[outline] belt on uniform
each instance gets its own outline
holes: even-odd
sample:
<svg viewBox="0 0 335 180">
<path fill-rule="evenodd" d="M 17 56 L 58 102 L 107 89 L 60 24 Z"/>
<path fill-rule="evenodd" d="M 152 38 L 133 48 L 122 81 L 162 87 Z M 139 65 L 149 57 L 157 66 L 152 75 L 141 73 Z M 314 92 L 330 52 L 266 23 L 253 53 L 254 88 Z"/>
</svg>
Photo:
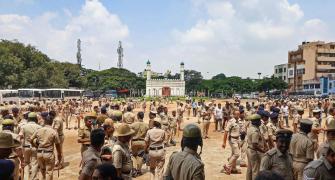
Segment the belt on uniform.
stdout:
<svg viewBox="0 0 335 180">
<path fill-rule="evenodd" d="M 64 134 L 60 134 L 62 135 L 58 135 L 60 136 L 64 136 Z"/>
<path fill-rule="evenodd" d="M 30 148 L 32 146 L 28 145 L 23 145 L 24 148 Z"/>
<path fill-rule="evenodd" d="M 53 153 L 53 151 L 47 150 L 37 150 L 38 153 Z"/>
<path fill-rule="evenodd" d="M 134 139 L 132 140 L 133 142 L 138 141 L 144 141 L 144 139 Z"/>
<path fill-rule="evenodd" d="M 296 162 L 303 163 L 307 164 L 309 162 L 301 160 L 296 160 L 298 159 L 293 158 L 293 161 Z"/>
<path fill-rule="evenodd" d="M 237 139 L 239 139 L 239 136 L 235 137 L 234 136 L 230 136 L 230 138 Z"/>
<path fill-rule="evenodd" d="M 165 148 L 162 146 L 158 146 L 160 147 L 151 147 L 148 149 L 153 150 L 159 150 Z"/>
</svg>

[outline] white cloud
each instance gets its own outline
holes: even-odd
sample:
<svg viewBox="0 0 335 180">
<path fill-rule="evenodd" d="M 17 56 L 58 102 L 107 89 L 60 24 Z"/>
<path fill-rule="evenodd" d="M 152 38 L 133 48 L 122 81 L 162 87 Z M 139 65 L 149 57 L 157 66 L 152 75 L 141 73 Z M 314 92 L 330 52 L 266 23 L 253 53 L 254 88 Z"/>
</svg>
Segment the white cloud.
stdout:
<svg viewBox="0 0 335 180">
<path fill-rule="evenodd" d="M 65 9 L 61 12 L 47 12 L 34 18 L 13 14 L 6 14 L 0 15 L 0 38 L 10 40 L 14 39 L 37 46 L 41 51 L 46 53 L 50 57 L 59 60 L 64 60 L 76 63 L 76 42 L 79 37 L 82 41 L 82 53 L 83 63 L 87 67 L 97 69 L 100 61 L 102 68 L 109 68 L 116 65 L 116 49 L 118 44 L 118 40 L 127 40 L 129 36 L 129 31 L 127 26 L 121 22 L 118 16 L 109 12 L 99 0 L 87 0 L 83 5 L 78 16 L 73 16 L 70 11 Z M 69 18 L 66 24 L 60 27 L 55 27 L 53 24 L 54 20 L 58 20 L 65 17 Z M 124 44 L 131 44 L 129 41 Z M 61 14 L 57 13 L 65 13 L 65 15 Z"/>
<path fill-rule="evenodd" d="M 171 47 L 171 52 L 177 52 L 173 55 L 177 57 L 181 55 L 186 59 L 185 62 L 186 67 L 198 67 L 197 69 L 203 72 L 210 72 L 207 77 L 222 72 L 229 75 L 233 75 L 257 77 L 256 71 L 260 71 L 265 75 L 269 75 L 273 73 L 273 65 L 287 62 L 287 52 L 293 48 L 294 49 L 304 40 L 323 38 L 327 41 L 327 38 L 331 37 L 328 32 L 327 25 L 319 19 L 304 20 L 304 13 L 298 4 L 294 4 L 290 3 L 286 0 L 220 0 L 192 0 L 195 8 L 202 9 L 206 8 L 208 18 L 205 19 L 201 18 L 195 25 L 184 31 L 174 31 L 175 45 Z M 317 31 L 324 32 L 322 36 Z"/>
</svg>

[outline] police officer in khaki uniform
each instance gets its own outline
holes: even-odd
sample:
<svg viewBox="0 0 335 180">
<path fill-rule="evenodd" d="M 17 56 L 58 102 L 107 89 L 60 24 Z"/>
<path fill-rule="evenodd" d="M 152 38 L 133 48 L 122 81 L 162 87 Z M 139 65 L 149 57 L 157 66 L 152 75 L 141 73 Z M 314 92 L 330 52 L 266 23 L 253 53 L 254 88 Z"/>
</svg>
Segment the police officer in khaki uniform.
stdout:
<svg viewBox="0 0 335 180">
<path fill-rule="evenodd" d="M 10 159 L 15 165 L 14 173 L 13 174 L 14 180 L 19 180 L 20 176 L 20 161 L 22 162 L 24 161 L 23 156 L 22 148 L 20 147 L 16 147 L 12 153 L 10 155 L 8 159 Z M 14 121 L 11 119 L 6 119 L 2 121 L 2 132 L 10 134 L 15 142 L 20 143 L 20 138 L 18 134 L 13 133 L 15 124 L 14 125 Z"/>
<path fill-rule="evenodd" d="M 248 145 L 247 144 L 246 140 L 247 128 L 247 124 L 248 124 L 245 118 L 245 113 L 244 109 L 240 109 L 240 115 L 238 123 L 240 127 L 240 140 L 239 144 L 241 156 L 240 154 L 240 167 L 247 167 L 246 158 L 246 153 Z"/>
<path fill-rule="evenodd" d="M 329 145 L 328 152 L 327 150 L 326 156 L 320 158 L 320 159 L 310 162 L 305 168 L 303 173 L 304 179 L 309 180 L 333 180 L 335 177 L 335 139 L 332 139 L 328 141 Z"/>
<path fill-rule="evenodd" d="M 211 111 L 208 105 L 205 105 L 205 108 L 202 110 L 201 115 L 203 119 L 203 137 L 204 139 L 209 138 L 208 135 L 209 128 L 210 124 L 211 115 Z"/>
<path fill-rule="evenodd" d="M 101 129 L 94 129 L 90 134 L 90 145 L 87 150 L 83 153 L 82 161 L 82 165 L 80 173 L 79 180 L 82 180 L 91 179 L 93 175 L 93 173 L 96 167 L 101 164 L 100 153 L 101 149 L 104 144 L 104 137 L 105 135 L 103 130 Z"/>
<path fill-rule="evenodd" d="M 239 173 L 236 167 L 237 160 L 240 154 L 239 153 L 239 147 L 240 131 L 240 127 L 238 123 L 239 119 L 240 113 L 239 111 L 235 111 L 233 114 L 233 118 L 229 120 L 225 129 L 223 140 L 222 148 L 225 148 L 226 146 L 227 137 L 229 140 L 229 144 L 231 148 L 231 156 L 227 159 L 229 160 L 227 165 L 224 165 L 224 169 L 220 171 L 229 175 L 232 173 Z"/>
<path fill-rule="evenodd" d="M 290 145 L 290 154 L 292 154 L 293 162 L 293 167 L 294 179 L 302 179 L 303 177 L 303 170 L 308 163 L 314 159 L 314 150 L 313 143 L 309 137 L 307 135 L 311 130 L 313 122 L 309 120 L 305 119 L 304 119 L 300 121 L 300 130 L 299 132 L 294 134 L 292 137 Z"/>
<path fill-rule="evenodd" d="M 62 160 L 62 154 L 60 140 L 57 132 L 51 126 L 53 123 L 53 118 L 49 116 L 45 120 L 45 126 L 37 130 L 31 137 L 30 143 L 37 148 L 37 159 L 38 165 L 41 171 L 43 179 L 52 180 L 53 178 L 53 171 L 55 164 L 54 150 L 54 146 L 56 147 L 57 153 L 57 160 L 58 160 L 56 164 L 57 166 Z"/>
<path fill-rule="evenodd" d="M 41 126 L 37 124 L 37 114 L 34 112 L 30 112 L 28 115 L 28 123 L 22 126 L 19 134 L 23 142 L 22 147 L 23 145 L 24 165 L 24 179 L 26 180 L 31 179 L 35 179 L 37 175 L 38 169 L 37 155 L 37 151 L 35 147 L 33 147 L 30 141 L 31 137 L 37 130 L 41 128 Z"/>
<path fill-rule="evenodd" d="M 152 129 L 148 130 L 145 138 L 146 146 L 146 152 L 148 152 L 149 156 L 150 175 L 150 179 L 153 180 L 159 180 L 163 178 L 164 165 L 165 161 L 165 150 L 164 146 L 165 136 L 165 131 L 161 129 L 161 122 L 159 118 L 155 118 L 153 122 L 153 126 L 154 126 Z"/>
<path fill-rule="evenodd" d="M 128 112 L 124 113 L 123 118 L 123 122 L 127 124 L 131 124 L 135 122 L 136 117 L 134 113 L 132 112 L 132 108 L 131 106 L 127 106 L 127 111 Z"/>
<path fill-rule="evenodd" d="M 254 114 L 247 118 L 251 121 L 251 123 L 247 131 L 247 139 L 248 147 L 247 151 L 248 165 L 246 179 L 249 180 L 254 180 L 259 171 L 260 167 L 261 159 L 263 155 L 264 152 L 265 154 L 264 145 L 264 141 L 260 132 L 259 126 L 261 125 L 261 116 L 257 114 Z"/>
<path fill-rule="evenodd" d="M 52 128 L 55 129 L 58 134 L 60 142 L 61 152 L 62 155 L 63 153 L 63 145 L 64 141 L 63 124 L 63 120 L 59 115 L 58 117 L 55 111 L 50 111 L 49 114 L 50 118 L 54 119 L 53 120 Z M 64 160 L 64 156 L 62 156 L 62 158 L 57 167 L 55 167 L 61 169 L 63 166 Z"/>
<path fill-rule="evenodd" d="M 200 154 L 197 153 L 198 147 L 199 145 L 202 150 L 203 143 L 202 140 L 201 131 L 199 127 L 195 124 L 189 124 L 184 127 L 183 132 L 183 137 L 181 143 L 182 152 L 174 152 L 170 157 L 164 177 L 165 180 L 205 180 L 204 166 L 204 162 L 203 164 L 200 157 L 201 151 L 200 149 Z"/>
<path fill-rule="evenodd" d="M 302 107 L 298 107 L 297 110 L 297 114 L 294 115 L 293 124 L 293 132 L 296 133 L 297 133 L 300 127 L 300 121 L 302 120 L 302 116 L 304 113 L 304 109 Z"/>
<path fill-rule="evenodd" d="M 78 131 L 78 137 L 77 141 L 82 144 L 81 147 L 81 156 L 85 150 L 89 147 L 90 143 L 90 134 L 92 130 L 92 123 L 96 117 L 96 115 L 92 113 L 85 115 L 84 122 L 85 122 L 84 127 L 80 128 Z"/>
<path fill-rule="evenodd" d="M 0 159 L 9 159 L 11 154 L 13 153 L 13 149 L 19 147 L 20 145 L 20 143 L 14 140 L 12 136 L 13 135 L 11 135 L 7 133 L 0 132 Z"/>
<path fill-rule="evenodd" d="M 321 127 L 320 121 L 321 123 L 321 116 L 320 118 L 321 111 L 319 109 L 315 109 L 314 111 L 313 109 L 313 118 L 309 119 L 313 122 L 312 128 L 310 133 L 308 133 L 308 137 L 312 140 L 314 149 L 314 152 L 316 152 L 318 148 L 319 141 L 318 140 L 318 136 L 321 130 L 322 131 L 323 129 Z"/>
<path fill-rule="evenodd" d="M 327 129 L 325 129 L 325 132 L 327 137 L 326 141 L 321 144 L 320 144 L 319 148 L 317 152 L 317 158 L 321 157 L 325 157 L 329 148 L 329 143 L 328 141 L 332 139 L 335 139 L 335 120 L 333 120 L 328 123 Z M 332 109 L 331 107 L 330 109 Z"/>
<path fill-rule="evenodd" d="M 112 155 L 113 164 L 117 170 L 118 177 L 123 179 L 126 180 L 131 180 L 132 178 L 132 163 L 130 151 L 129 147 L 129 143 L 134 132 L 130 127 L 128 124 L 123 123 L 119 125 L 114 134 L 117 138 L 117 142 L 115 143 L 113 148 Z"/>
<path fill-rule="evenodd" d="M 263 157 L 261 161 L 261 164 L 260 171 L 266 170 L 273 171 L 284 177 L 285 180 L 293 180 L 293 176 L 292 157 L 288 152 L 289 148 L 291 139 L 293 132 L 290 130 L 283 129 L 279 129 L 276 133 L 276 147 L 266 152 Z"/>
<path fill-rule="evenodd" d="M 141 154 L 140 156 L 140 153 L 144 153 L 146 144 L 144 139 L 145 139 L 146 134 L 149 129 L 149 128 L 148 124 L 143 122 L 144 114 L 143 112 L 138 112 L 137 116 L 138 122 L 136 122 L 130 125 L 131 127 L 134 131 L 135 132 L 132 138 L 131 145 L 133 166 L 135 170 L 136 171 L 132 173 L 136 175 L 140 175 L 142 174 L 141 170 L 143 163 L 143 158 Z"/>
</svg>

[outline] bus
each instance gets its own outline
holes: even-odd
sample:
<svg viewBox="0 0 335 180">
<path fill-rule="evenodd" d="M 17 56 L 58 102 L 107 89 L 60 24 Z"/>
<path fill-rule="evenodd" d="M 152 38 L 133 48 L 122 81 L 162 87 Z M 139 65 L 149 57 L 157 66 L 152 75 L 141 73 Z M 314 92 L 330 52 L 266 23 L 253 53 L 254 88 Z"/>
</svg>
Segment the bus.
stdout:
<svg viewBox="0 0 335 180">
<path fill-rule="evenodd" d="M 5 90 L 0 90 L 0 103 L 3 103 L 3 101 L 17 101 L 18 99 L 18 90 L 7 89 Z"/>
<path fill-rule="evenodd" d="M 20 99 L 39 99 L 39 101 L 42 97 L 42 94 L 44 90 L 42 89 L 32 89 L 26 88 L 24 89 L 18 89 L 18 95 Z"/>
<path fill-rule="evenodd" d="M 42 92 L 42 96 L 43 98 L 54 99 L 77 99 L 82 98 L 82 96 L 84 91 L 83 90 L 73 89 L 59 89 L 56 88 L 52 89 L 44 89 L 43 94 Z"/>
</svg>

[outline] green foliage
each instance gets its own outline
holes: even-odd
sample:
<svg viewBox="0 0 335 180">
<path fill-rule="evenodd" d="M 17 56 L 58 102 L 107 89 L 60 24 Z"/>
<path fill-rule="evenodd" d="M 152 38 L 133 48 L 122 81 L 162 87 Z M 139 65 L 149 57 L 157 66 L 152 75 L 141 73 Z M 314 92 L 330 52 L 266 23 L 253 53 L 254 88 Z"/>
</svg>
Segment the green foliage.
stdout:
<svg viewBox="0 0 335 180">
<path fill-rule="evenodd" d="M 212 77 L 212 80 L 222 80 L 226 78 L 226 75 L 222 73 L 218 74 Z"/>
<path fill-rule="evenodd" d="M 105 91 L 111 89 L 145 89 L 145 79 L 143 78 L 137 77 L 136 74 L 129 71 L 125 69 L 112 68 L 107 70 L 91 72 L 87 76 L 87 86 L 89 89 L 96 90 L 100 90 Z"/>
</svg>

